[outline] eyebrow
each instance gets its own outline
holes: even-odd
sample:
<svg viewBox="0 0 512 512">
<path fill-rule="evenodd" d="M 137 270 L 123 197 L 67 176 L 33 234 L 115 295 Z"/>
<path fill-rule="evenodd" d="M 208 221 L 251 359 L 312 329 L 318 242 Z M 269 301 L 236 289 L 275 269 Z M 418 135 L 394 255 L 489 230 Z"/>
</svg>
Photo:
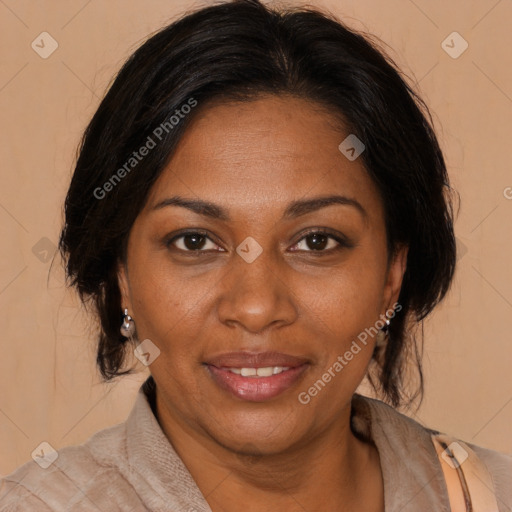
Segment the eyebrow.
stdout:
<svg viewBox="0 0 512 512">
<path fill-rule="evenodd" d="M 339 205 L 350 206 L 356 209 L 366 222 L 368 216 L 367 212 L 357 200 L 340 195 L 329 195 L 293 201 L 287 206 L 283 215 L 283 219 L 293 219 L 332 205 Z M 198 199 L 191 199 L 178 196 L 174 196 L 158 202 L 152 209 L 153 211 L 172 206 L 182 207 L 190 210 L 200 215 L 224 221 L 230 221 L 231 219 L 227 210 L 221 206 L 211 202 Z"/>
</svg>

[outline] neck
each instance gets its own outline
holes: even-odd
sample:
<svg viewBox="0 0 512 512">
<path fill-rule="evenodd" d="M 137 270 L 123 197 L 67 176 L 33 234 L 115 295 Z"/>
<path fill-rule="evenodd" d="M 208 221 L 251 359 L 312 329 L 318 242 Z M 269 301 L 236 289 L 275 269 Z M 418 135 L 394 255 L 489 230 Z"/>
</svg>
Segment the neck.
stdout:
<svg viewBox="0 0 512 512">
<path fill-rule="evenodd" d="M 221 510 L 225 512 L 238 511 L 242 503 L 246 512 L 281 509 L 296 512 L 339 509 L 343 503 L 343 510 L 381 510 L 373 505 L 374 501 L 383 502 L 383 492 L 377 496 L 368 496 L 368 479 L 371 474 L 381 481 L 378 453 L 373 445 L 359 440 L 350 429 L 350 405 L 323 431 L 311 432 L 302 442 L 283 451 L 273 451 L 270 447 L 258 448 L 258 444 L 233 448 L 221 444 L 200 427 L 192 428 L 170 413 L 158 392 L 156 398 L 157 417 L 163 430 L 209 503 L 212 511 Z M 375 473 L 377 467 L 380 474 Z"/>
</svg>

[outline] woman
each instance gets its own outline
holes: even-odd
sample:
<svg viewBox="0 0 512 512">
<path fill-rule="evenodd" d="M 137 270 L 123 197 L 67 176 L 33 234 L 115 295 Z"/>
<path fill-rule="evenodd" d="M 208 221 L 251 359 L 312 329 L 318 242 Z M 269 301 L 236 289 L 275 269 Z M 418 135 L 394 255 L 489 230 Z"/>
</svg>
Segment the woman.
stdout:
<svg viewBox="0 0 512 512">
<path fill-rule="evenodd" d="M 422 373 L 414 330 L 448 292 L 455 268 L 453 213 L 445 164 L 425 105 L 407 85 L 392 61 L 367 40 L 333 19 L 312 10 L 275 11 L 254 0 L 237 0 L 198 10 L 160 31 L 139 48 L 122 68 L 86 131 L 66 201 L 66 217 L 60 243 L 70 281 L 84 300 L 94 303 L 100 326 L 97 362 L 106 381 L 129 372 L 131 351 L 151 371 L 126 422 L 101 431 L 80 446 L 66 448 L 26 464 L 2 480 L 1 510 L 26 510 L 275 511 L 389 511 L 512 510 L 512 457 L 439 435 L 395 410 L 422 396 Z M 363 397 L 355 392 L 366 374 L 383 401 Z M 417 388 L 404 377 L 413 364 L 417 370 Z"/>
</svg>

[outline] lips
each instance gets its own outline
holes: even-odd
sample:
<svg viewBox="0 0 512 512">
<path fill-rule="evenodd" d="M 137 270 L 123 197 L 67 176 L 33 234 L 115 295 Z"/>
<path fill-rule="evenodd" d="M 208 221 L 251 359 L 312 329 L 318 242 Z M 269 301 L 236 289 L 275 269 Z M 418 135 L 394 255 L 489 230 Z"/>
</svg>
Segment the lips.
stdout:
<svg viewBox="0 0 512 512">
<path fill-rule="evenodd" d="M 310 363 L 308 359 L 277 352 L 252 353 L 248 352 L 231 352 L 212 357 L 205 364 L 213 381 L 221 389 L 228 392 L 238 398 L 246 401 L 261 402 L 274 398 L 297 384 L 308 367 Z M 258 369 L 264 369 L 260 372 L 265 376 L 254 375 Z M 269 369 L 274 369 L 271 375 Z"/>
<path fill-rule="evenodd" d="M 306 358 L 290 355 L 278 352 L 262 352 L 258 353 L 244 352 L 232 352 L 222 354 L 209 358 L 205 363 L 219 368 L 230 368 L 228 367 L 243 368 L 283 367 L 294 368 L 310 362 Z"/>
</svg>

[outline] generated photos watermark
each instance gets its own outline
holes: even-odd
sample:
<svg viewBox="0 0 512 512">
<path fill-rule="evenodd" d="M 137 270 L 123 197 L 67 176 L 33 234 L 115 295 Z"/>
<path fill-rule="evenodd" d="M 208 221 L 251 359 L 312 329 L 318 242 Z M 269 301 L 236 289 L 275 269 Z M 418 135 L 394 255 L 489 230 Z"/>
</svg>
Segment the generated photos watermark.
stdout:
<svg viewBox="0 0 512 512">
<path fill-rule="evenodd" d="M 357 336 L 357 340 L 353 340 L 349 349 L 343 355 L 339 355 L 334 363 L 322 375 L 307 391 L 302 391 L 298 396 L 298 401 L 304 405 L 309 404 L 312 398 L 318 395 L 332 379 L 337 376 L 362 349 L 361 345 L 366 346 L 370 335 L 373 338 L 386 323 L 386 318 L 391 319 L 403 308 L 397 301 L 393 306 L 391 311 L 387 316 L 376 321 L 374 325 L 365 329 Z"/>
<path fill-rule="evenodd" d="M 138 150 L 133 152 L 123 165 L 100 187 L 94 189 L 93 194 L 96 199 L 101 200 L 119 184 L 123 178 L 124 178 L 156 147 L 159 142 L 185 118 L 198 103 L 192 96 L 165 121 L 155 128 L 152 133 L 148 136 L 145 142 Z"/>
</svg>

